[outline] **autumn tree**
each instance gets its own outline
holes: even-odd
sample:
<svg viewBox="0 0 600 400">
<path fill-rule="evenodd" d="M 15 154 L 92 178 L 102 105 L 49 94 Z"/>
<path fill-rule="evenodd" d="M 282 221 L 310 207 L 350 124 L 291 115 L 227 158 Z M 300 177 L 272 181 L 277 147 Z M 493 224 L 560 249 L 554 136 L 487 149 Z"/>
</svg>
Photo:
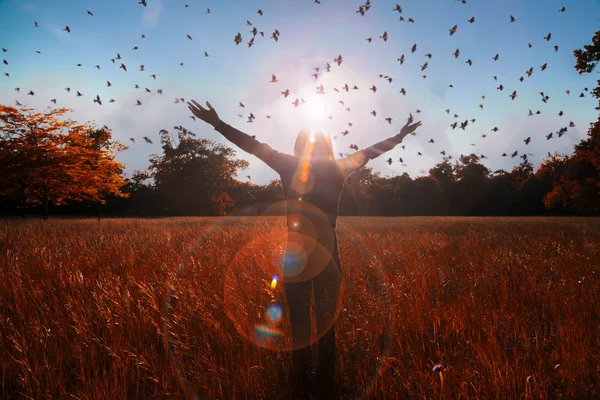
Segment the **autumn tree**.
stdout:
<svg viewBox="0 0 600 400">
<path fill-rule="evenodd" d="M 600 61 L 600 31 L 597 31 L 592 39 L 592 45 L 585 45 L 583 49 L 578 49 L 573 52 L 576 59 L 575 69 L 577 70 L 580 75 L 584 73 L 592 73 Z M 600 110 L 600 78 L 597 82 L 597 87 L 591 91 L 593 96 L 599 99 L 599 106 L 595 109 Z"/>
<path fill-rule="evenodd" d="M 63 108 L 40 113 L 30 109 L 0 105 L 0 167 L 4 173 L 0 176 L 0 197 L 16 201 L 21 208 L 43 205 L 43 216 L 47 217 L 49 204 L 63 205 L 73 201 L 87 200 L 102 203 L 107 195 L 125 196 L 120 189 L 125 183 L 121 175 L 123 166 L 115 160 L 115 152 L 126 149 L 121 143 L 111 141 L 111 133 L 108 129 L 98 130 L 88 124 L 79 124 L 69 119 L 61 121 L 57 118 L 71 110 Z"/>
<path fill-rule="evenodd" d="M 590 214 L 600 213 L 600 118 L 589 127 L 588 136 L 575 146 L 571 156 L 554 154 L 547 158 L 537 171 L 537 176 L 551 176 L 553 180 L 552 190 L 544 197 L 544 202 L 548 208 L 562 207 L 579 213 Z M 593 72 L 600 61 L 600 31 L 598 31 L 592 39 L 592 43 L 574 51 L 576 59 L 575 69 L 581 74 Z M 600 80 L 598 80 L 598 86 L 590 91 L 594 97 L 599 98 L 599 106 L 595 108 L 600 111 Z"/>
</svg>

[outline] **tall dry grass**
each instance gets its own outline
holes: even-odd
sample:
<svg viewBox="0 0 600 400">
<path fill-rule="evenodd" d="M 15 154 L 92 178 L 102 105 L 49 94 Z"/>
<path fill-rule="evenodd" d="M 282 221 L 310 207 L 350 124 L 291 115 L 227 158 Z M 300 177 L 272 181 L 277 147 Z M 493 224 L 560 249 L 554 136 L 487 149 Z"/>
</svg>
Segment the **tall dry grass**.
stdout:
<svg viewBox="0 0 600 400">
<path fill-rule="evenodd" d="M 142 220 L 101 220 L 1 221 L 0 229 L 0 398 L 71 398 L 75 399 L 178 398 L 231 399 L 288 398 L 289 352 L 258 347 L 251 329 L 259 322 L 268 303 L 285 302 L 280 285 L 273 290 L 268 285 L 285 248 L 283 219 L 277 218 L 193 218 Z M 337 378 L 343 385 L 344 398 L 490 398 L 509 399 L 600 398 L 600 218 L 348 218 L 339 220 L 338 237 L 344 275 L 344 291 L 336 327 L 338 351 Z M 436 363 L 445 366 L 438 374 L 431 371 Z M 289 332 L 289 324 L 283 322 L 282 331 Z"/>
</svg>

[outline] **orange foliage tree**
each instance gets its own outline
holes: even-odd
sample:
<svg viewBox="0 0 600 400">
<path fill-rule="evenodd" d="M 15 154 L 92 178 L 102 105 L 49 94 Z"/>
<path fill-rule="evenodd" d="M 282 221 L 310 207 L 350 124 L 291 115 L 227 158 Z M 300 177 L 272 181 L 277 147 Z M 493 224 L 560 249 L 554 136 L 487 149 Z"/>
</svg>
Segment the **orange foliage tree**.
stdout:
<svg viewBox="0 0 600 400">
<path fill-rule="evenodd" d="M 97 129 L 89 124 L 78 124 L 70 119 L 62 120 L 58 118 L 71 110 L 63 108 L 50 110 L 46 112 L 37 112 L 31 109 L 0 105 L 0 194 L 0 198 L 11 199 L 19 203 L 19 207 L 37 206 L 42 205 L 44 209 L 44 217 L 47 217 L 49 204 L 62 205 L 72 201 L 80 201 L 87 200 L 104 204 L 106 196 L 111 195 L 122 197 L 128 196 L 120 190 L 126 183 L 122 176 L 123 165 L 115 160 L 115 153 L 128 148 L 111 138 L 112 134 L 108 128 Z"/>
</svg>

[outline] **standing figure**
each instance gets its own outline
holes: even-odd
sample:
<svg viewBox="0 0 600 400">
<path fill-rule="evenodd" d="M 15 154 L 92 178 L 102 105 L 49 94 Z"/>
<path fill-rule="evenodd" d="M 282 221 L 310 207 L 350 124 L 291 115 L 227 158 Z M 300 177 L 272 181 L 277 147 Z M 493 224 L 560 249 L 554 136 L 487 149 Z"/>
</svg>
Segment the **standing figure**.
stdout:
<svg viewBox="0 0 600 400">
<path fill-rule="evenodd" d="M 421 122 L 405 125 L 399 134 L 382 141 L 364 150 L 358 151 L 343 159 L 335 159 L 331 138 L 328 134 L 302 129 L 295 140 L 294 155 L 284 154 L 221 121 L 213 107 L 207 102 L 207 110 L 193 100 L 187 104 L 194 115 L 212 126 L 226 138 L 243 150 L 258 157 L 280 175 L 285 197 L 287 229 L 287 242 L 282 276 L 292 332 L 293 389 L 295 399 L 309 399 L 312 391 L 316 391 L 317 398 L 338 399 L 339 388 L 334 379 L 336 352 L 334 324 L 342 281 L 342 272 L 335 229 L 341 193 L 347 177 L 362 167 L 369 161 L 392 149 L 420 126 Z M 318 354 L 315 383 L 312 378 L 311 333 L 310 306 L 313 293 L 315 300 L 315 313 L 318 344 Z"/>
</svg>

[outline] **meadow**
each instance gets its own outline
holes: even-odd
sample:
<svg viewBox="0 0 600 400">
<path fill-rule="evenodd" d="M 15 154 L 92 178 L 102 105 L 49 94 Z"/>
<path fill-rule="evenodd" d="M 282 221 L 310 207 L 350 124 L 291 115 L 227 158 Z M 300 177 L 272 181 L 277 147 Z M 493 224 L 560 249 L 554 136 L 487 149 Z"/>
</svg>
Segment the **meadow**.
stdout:
<svg viewBox="0 0 600 400">
<path fill-rule="evenodd" d="M 0 221 L 0 398 L 129 399 L 289 399 L 287 376 L 291 366 L 284 298 L 281 285 L 272 284 L 284 251 L 285 225 L 282 217 L 205 218 Z M 390 399 L 418 398 L 547 399 L 600 398 L 600 218 L 482 218 L 436 217 L 388 218 L 340 217 L 337 230 L 345 284 L 336 324 L 338 355 L 336 376 L 343 388 L 343 398 Z M 267 305 L 282 304 L 281 339 L 275 343 L 253 334 L 264 319 Z"/>
</svg>

